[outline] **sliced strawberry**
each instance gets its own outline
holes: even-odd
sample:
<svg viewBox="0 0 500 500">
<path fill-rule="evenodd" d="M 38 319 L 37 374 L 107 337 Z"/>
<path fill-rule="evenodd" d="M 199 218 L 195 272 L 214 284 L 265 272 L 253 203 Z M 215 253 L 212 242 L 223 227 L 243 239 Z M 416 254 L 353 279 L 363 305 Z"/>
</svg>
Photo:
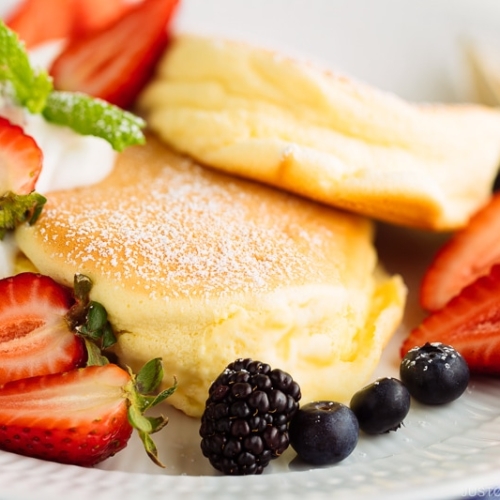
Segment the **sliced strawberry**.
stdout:
<svg viewBox="0 0 500 500">
<path fill-rule="evenodd" d="M 466 360 L 472 373 L 479 373 L 500 375 L 500 264 L 495 264 L 488 274 L 480 277 L 467 286 L 441 309 L 430 314 L 418 327 L 413 330 L 403 344 L 400 355 L 404 356 L 408 350 L 416 346 L 420 346 L 428 342 L 439 342 L 453 346 Z"/>
<path fill-rule="evenodd" d="M 10 381 L 33 376 L 65 371 L 84 365 L 86 358 L 84 341 L 73 333 L 65 318 L 74 302 L 71 291 L 48 277 L 33 273 L 24 273 L 0 280 L 0 385 Z"/>
<path fill-rule="evenodd" d="M 34 190 L 35 185 L 41 171 L 43 155 L 35 140 L 30 136 L 26 135 L 21 127 L 13 124 L 7 119 L 0 117 L 0 196 L 6 192 L 11 191 L 17 194 L 27 194 Z"/>
<path fill-rule="evenodd" d="M 127 401 L 124 388 L 130 380 L 129 374 L 115 365 L 88 367 L 60 374 L 54 374 L 15 381 L 7 384 L 0 388 L 0 448 L 7 451 L 42 459 L 85 466 L 91 466 L 111 456 L 125 447 L 132 433 L 132 428 L 127 419 Z"/>
<path fill-rule="evenodd" d="M 12 10 L 5 20 L 5 24 L 18 34 L 20 39 L 24 41 L 27 47 L 31 48 L 41 43 L 56 39 L 66 38 L 69 34 L 73 23 L 72 2 L 67 0 L 25 0 L 18 3 L 14 10 Z"/>
<path fill-rule="evenodd" d="M 102 366 L 92 366 L 61 373 L 23 379 L 8 383 L 0 388 L 0 449 L 41 459 L 84 466 L 92 466 L 115 454 L 126 446 L 134 427 L 138 428 L 140 437 L 145 439 L 147 453 L 160 465 L 149 434 L 157 431 L 168 422 L 163 417 L 144 417 L 141 412 L 169 396 L 173 389 L 168 389 L 159 398 L 151 401 L 137 393 L 139 374 L 136 378 L 113 363 Z M 145 367 L 147 372 L 151 365 Z M 153 365 L 158 366 L 156 359 Z M 144 378 L 139 382 L 144 383 Z"/>
<path fill-rule="evenodd" d="M 440 249 L 423 277 L 420 290 L 420 301 L 423 308 L 430 311 L 436 310 L 442 307 L 465 286 L 474 281 L 477 277 L 488 273 L 492 265 L 500 261 L 500 240 L 498 236 L 500 232 L 500 193 L 496 193 L 485 206 L 472 217 L 466 227 L 458 232 Z"/>
<path fill-rule="evenodd" d="M 98 97 L 123 108 L 129 108 L 138 94 L 153 73 L 156 64 L 168 42 L 168 26 L 172 18 L 179 0 L 145 0 L 127 12 L 112 24 L 78 39 L 72 39 L 51 66 L 50 72 L 54 79 L 54 84 L 57 89 L 69 91 L 80 91 L 93 96 Z"/>
<path fill-rule="evenodd" d="M 125 14 L 124 13 L 133 8 L 134 4 L 129 0 L 73 0 L 73 23 L 70 38 L 78 38 L 86 35 L 91 32 L 104 28 Z"/>
</svg>

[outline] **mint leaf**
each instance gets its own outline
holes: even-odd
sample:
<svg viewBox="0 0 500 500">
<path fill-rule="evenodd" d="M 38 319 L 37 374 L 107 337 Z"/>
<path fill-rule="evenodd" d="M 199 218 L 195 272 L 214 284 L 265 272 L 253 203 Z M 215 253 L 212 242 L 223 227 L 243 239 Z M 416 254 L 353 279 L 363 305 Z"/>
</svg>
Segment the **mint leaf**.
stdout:
<svg viewBox="0 0 500 500">
<path fill-rule="evenodd" d="M 0 240 L 3 238 L 8 230 L 12 230 L 22 223 L 27 221 L 31 224 L 35 223 L 46 201 L 45 197 L 35 192 L 25 195 L 18 195 L 11 192 L 6 192 L 0 199 Z"/>
<path fill-rule="evenodd" d="M 77 132 L 84 135 L 93 135 L 107 140 L 115 150 L 120 151 L 131 145 L 138 144 L 144 144 L 145 138 L 142 130 L 145 126 L 145 122 L 141 118 L 118 107 L 110 104 L 103 100 L 91 97 L 82 93 L 62 91 L 53 91 L 48 97 L 45 108 L 42 113 L 45 119 L 56 124 L 69 126 Z"/>
<path fill-rule="evenodd" d="M 40 113 L 45 106 L 45 102 L 53 87 L 51 78 L 45 71 L 32 68 L 24 45 L 19 39 L 16 33 L 11 30 L 0 19 L 0 81 L 3 93 L 10 94 L 14 101 L 20 105 L 26 108 L 32 113 Z"/>
</svg>

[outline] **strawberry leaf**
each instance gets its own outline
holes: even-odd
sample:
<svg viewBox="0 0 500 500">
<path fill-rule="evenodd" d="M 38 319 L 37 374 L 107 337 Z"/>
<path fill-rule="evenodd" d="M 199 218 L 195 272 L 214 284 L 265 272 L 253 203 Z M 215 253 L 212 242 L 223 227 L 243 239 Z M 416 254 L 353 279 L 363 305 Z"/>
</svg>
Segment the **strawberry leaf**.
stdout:
<svg viewBox="0 0 500 500">
<path fill-rule="evenodd" d="M 30 224 L 34 224 L 41 212 L 43 207 L 46 202 L 46 198 L 35 192 L 30 193 L 26 195 L 20 195 L 10 192 L 6 192 L 0 199 L 0 241 L 4 237 L 7 231 L 15 229 L 19 225 L 27 221 Z"/>
<path fill-rule="evenodd" d="M 115 150 L 120 151 L 131 145 L 138 144 L 144 144 L 145 140 L 142 130 L 145 126 L 145 122 L 140 118 L 102 100 L 80 93 L 74 92 L 54 91 L 48 97 L 43 113 L 45 119 L 56 124 L 68 126 L 80 134 L 97 136 L 108 141 Z"/>
<path fill-rule="evenodd" d="M 161 361 L 161 358 L 156 358 L 151 360 L 144 365 L 136 376 L 136 390 L 143 395 L 150 394 L 157 389 L 160 384 L 163 377 L 163 369 Z"/>
<path fill-rule="evenodd" d="M 116 338 L 111 324 L 108 319 L 107 312 L 103 305 L 98 302 L 90 300 L 90 293 L 93 284 L 89 277 L 78 273 L 74 277 L 73 287 L 74 289 L 75 303 L 67 313 L 66 318 L 72 330 L 85 339 L 88 352 L 88 364 L 103 364 L 102 357 L 108 362 L 102 351 L 110 347 L 116 343 Z"/>
</svg>

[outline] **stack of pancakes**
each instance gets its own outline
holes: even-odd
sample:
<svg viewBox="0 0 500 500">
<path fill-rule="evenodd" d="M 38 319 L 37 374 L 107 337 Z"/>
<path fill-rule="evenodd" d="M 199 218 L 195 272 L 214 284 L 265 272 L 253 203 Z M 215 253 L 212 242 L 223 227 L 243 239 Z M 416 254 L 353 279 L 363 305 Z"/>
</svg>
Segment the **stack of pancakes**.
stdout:
<svg viewBox="0 0 500 500">
<path fill-rule="evenodd" d="M 407 292 L 400 276 L 389 276 L 381 269 L 373 243 L 373 216 L 401 224 L 438 229 L 462 225 L 472 210 L 486 200 L 500 158 L 500 113 L 475 106 L 416 108 L 394 97 L 243 44 L 181 35 L 167 52 L 159 73 L 139 101 L 152 129 L 145 146 L 132 147 L 121 153 L 110 176 L 94 186 L 51 193 L 43 214 L 34 226 L 21 226 L 15 235 L 21 250 L 39 271 L 69 285 L 75 273 L 86 274 L 95 282 L 91 297 L 104 305 L 119 336 L 117 355 L 135 370 L 152 357 L 162 356 L 168 385 L 175 374 L 179 388 L 168 401 L 189 415 L 201 415 L 210 383 L 226 365 L 239 357 L 250 357 L 290 372 L 301 386 L 304 402 L 316 399 L 346 400 L 370 378 L 385 346 L 401 321 Z M 460 175 L 475 177 L 466 190 Z"/>
</svg>

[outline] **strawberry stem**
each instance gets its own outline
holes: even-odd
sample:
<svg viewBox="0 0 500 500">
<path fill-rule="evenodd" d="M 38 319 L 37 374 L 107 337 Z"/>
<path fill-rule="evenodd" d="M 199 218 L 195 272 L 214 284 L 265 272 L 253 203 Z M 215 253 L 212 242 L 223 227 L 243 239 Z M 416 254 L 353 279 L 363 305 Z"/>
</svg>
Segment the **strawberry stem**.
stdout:
<svg viewBox="0 0 500 500">
<path fill-rule="evenodd" d="M 0 240 L 2 240 L 7 232 L 14 229 L 21 224 L 27 221 L 30 224 L 34 224 L 38 218 L 46 202 L 46 198 L 35 192 L 23 195 L 16 194 L 9 191 L 0 197 Z"/>
<path fill-rule="evenodd" d="M 144 446 L 146 452 L 153 462 L 159 466 L 164 467 L 158 457 L 158 451 L 150 435 L 161 430 L 168 422 L 168 418 L 162 416 L 150 417 L 143 415 L 146 411 L 162 402 L 172 394 L 176 390 L 177 382 L 175 378 L 173 386 L 169 387 L 158 394 L 154 395 L 163 378 L 163 370 L 161 358 L 155 358 L 146 363 L 136 376 L 129 368 L 129 373 L 131 377 L 131 383 L 128 389 L 128 398 L 129 404 L 128 415 L 128 419 L 133 428 L 137 430 L 139 436 Z"/>
<path fill-rule="evenodd" d="M 74 289 L 75 303 L 67 313 L 66 318 L 70 327 L 76 334 L 81 336 L 85 341 L 88 357 L 87 365 L 101 365 L 109 362 L 108 358 L 102 354 L 102 351 L 110 347 L 116 343 L 116 337 L 111 324 L 108 319 L 107 312 L 103 305 L 98 302 L 90 300 L 90 294 L 93 284 L 89 277 L 78 273 L 74 277 Z"/>
</svg>

